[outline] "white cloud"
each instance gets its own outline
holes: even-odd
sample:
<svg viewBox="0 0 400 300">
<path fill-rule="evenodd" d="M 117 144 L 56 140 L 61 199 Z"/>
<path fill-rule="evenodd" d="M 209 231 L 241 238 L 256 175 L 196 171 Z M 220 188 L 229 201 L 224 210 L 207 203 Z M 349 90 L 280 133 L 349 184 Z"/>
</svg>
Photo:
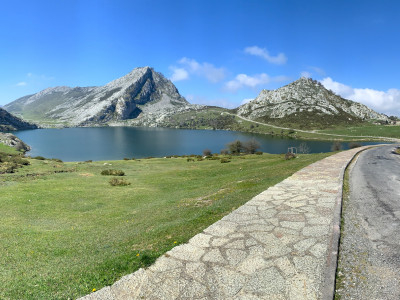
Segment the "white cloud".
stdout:
<svg viewBox="0 0 400 300">
<path fill-rule="evenodd" d="M 270 83 L 271 82 L 280 82 L 288 80 L 289 79 L 285 76 L 281 76 L 271 77 L 264 73 L 260 73 L 262 74 L 257 74 L 253 76 L 250 76 L 246 74 L 239 74 L 232 80 L 225 83 L 224 87 L 227 91 L 234 92 L 238 90 L 239 89 L 247 87 L 248 88 L 255 88 L 260 85 L 266 85 Z"/>
<path fill-rule="evenodd" d="M 388 115 L 395 115 L 400 116 L 400 89 L 390 89 L 386 91 L 382 91 L 366 88 L 353 88 L 344 84 L 334 81 L 329 77 L 327 77 L 320 81 L 326 88 L 331 90 L 344 98 L 359 102 L 379 112 L 384 113 Z"/>
<path fill-rule="evenodd" d="M 251 47 L 246 47 L 244 51 L 245 53 L 261 57 L 262 58 L 271 63 L 276 64 L 284 64 L 287 62 L 287 58 L 284 53 L 280 53 L 276 56 L 274 56 L 270 55 L 267 49 L 258 47 L 259 46 L 253 46 Z"/>
<path fill-rule="evenodd" d="M 209 82 L 216 83 L 222 81 L 226 76 L 226 70 L 223 68 L 218 68 L 211 64 L 206 62 L 200 63 L 193 59 L 184 57 L 178 61 L 180 67 L 172 66 L 169 68 L 174 71 L 170 79 L 173 81 L 184 80 L 189 79 L 191 73 L 192 74 L 197 76 L 206 78 Z"/>
<path fill-rule="evenodd" d="M 170 67 L 170 68 L 173 72 L 173 73 L 170 79 L 174 82 L 182 80 L 185 80 L 189 78 L 189 74 L 186 70 L 182 68 Z"/>
<path fill-rule="evenodd" d="M 25 82 L 20 82 L 15 85 L 15 86 L 20 87 L 25 86 L 28 84 Z"/>
</svg>

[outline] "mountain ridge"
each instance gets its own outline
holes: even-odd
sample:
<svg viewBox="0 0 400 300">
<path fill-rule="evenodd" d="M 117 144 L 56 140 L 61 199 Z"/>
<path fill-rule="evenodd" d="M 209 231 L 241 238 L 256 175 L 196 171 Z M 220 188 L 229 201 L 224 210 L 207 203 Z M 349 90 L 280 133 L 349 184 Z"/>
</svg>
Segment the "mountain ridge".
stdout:
<svg viewBox="0 0 400 300">
<path fill-rule="evenodd" d="M 136 68 L 126 75 L 99 87 L 73 87 L 60 86 L 46 89 L 35 94 L 22 97 L 6 105 L 6 109 L 29 120 L 33 120 L 41 124 L 46 123 L 50 126 L 117 126 L 124 125 L 128 126 L 171 127 L 180 127 L 184 124 L 194 124 L 189 119 L 196 118 L 197 114 L 203 114 L 208 106 L 191 104 L 182 97 L 174 84 L 160 73 L 149 67 Z M 220 108 L 228 112 L 234 112 L 239 116 L 255 121 L 274 124 L 299 124 L 305 128 L 329 127 L 336 124 L 347 125 L 361 123 L 372 120 L 387 121 L 388 116 L 376 112 L 364 105 L 341 97 L 328 90 L 319 82 L 310 78 L 303 77 L 276 90 L 262 90 L 256 98 L 232 110 Z M 217 124 L 233 122 L 217 114 L 213 115 L 219 121 L 202 119 L 201 124 L 209 122 L 212 129 Z M 184 114 L 190 118 L 174 118 Z"/>
</svg>

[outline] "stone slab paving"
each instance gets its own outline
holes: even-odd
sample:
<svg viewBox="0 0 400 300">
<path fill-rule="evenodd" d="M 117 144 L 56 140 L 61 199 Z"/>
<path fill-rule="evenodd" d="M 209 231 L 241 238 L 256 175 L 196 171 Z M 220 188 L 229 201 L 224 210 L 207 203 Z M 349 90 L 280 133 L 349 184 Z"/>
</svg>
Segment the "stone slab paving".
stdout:
<svg viewBox="0 0 400 300">
<path fill-rule="evenodd" d="M 151 266 L 146 269 L 140 269 L 132 274 L 125 276 L 114 284 L 82 298 L 82 300 L 101 299 L 233 299 L 237 300 L 270 299 L 276 300 L 283 299 L 333 299 L 339 230 L 342 188 L 344 170 L 355 154 L 366 147 L 362 147 L 338 153 L 306 167 L 288 178 L 258 195 L 234 211 L 195 236 L 187 243 L 174 248 L 161 257 Z"/>
</svg>

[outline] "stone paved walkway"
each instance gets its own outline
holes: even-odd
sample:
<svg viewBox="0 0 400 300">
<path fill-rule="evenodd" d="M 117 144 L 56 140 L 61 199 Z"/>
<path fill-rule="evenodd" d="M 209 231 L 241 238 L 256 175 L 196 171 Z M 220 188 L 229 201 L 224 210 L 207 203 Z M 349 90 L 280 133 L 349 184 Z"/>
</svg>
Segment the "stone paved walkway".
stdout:
<svg viewBox="0 0 400 300">
<path fill-rule="evenodd" d="M 332 299 L 333 295 L 339 233 L 340 212 L 343 174 L 345 168 L 355 154 L 365 147 L 336 154 L 304 168 L 285 180 L 258 195 L 242 206 L 192 238 L 188 243 L 175 247 L 157 260 L 153 265 L 146 269 L 141 269 L 132 274 L 125 276 L 114 284 L 82 298 L 82 300 L 103 299 L 241 299 Z"/>
</svg>

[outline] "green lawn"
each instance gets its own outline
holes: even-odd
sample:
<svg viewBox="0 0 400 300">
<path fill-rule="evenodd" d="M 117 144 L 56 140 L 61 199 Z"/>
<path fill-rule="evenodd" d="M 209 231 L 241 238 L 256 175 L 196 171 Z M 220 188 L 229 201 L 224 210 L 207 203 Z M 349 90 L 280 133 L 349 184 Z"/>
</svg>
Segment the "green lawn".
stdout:
<svg viewBox="0 0 400 300">
<path fill-rule="evenodd" d="M 267 188 L 281 181 L 306 165 L 330 155 L 324 154 L 300 155 L 298 159 L 284 160 L 283 155 L 248 155 L 244 157 L 233 157 L 229 163 L 222 163 L 218 160 L 187 162 L 186 158 L 164 158 L 106 162 L 78 163 L 62 163 L 54 161 L 30 159 L 31 165 L 19 168 L 17 173 L 0 175 L 0 254 L 0 299 L 65 299 L 78 297 L 112 283 L 122 276 L 152 263 L 156 258 L 176 245 L 186 242 L 191 237 Z M 99 175 L 104 169 L 118 169 L 126 172 L 123 178 L 132 184 L 126 186 L 110 186 L 109 180 L 115 177 Z"/>
</svg>

